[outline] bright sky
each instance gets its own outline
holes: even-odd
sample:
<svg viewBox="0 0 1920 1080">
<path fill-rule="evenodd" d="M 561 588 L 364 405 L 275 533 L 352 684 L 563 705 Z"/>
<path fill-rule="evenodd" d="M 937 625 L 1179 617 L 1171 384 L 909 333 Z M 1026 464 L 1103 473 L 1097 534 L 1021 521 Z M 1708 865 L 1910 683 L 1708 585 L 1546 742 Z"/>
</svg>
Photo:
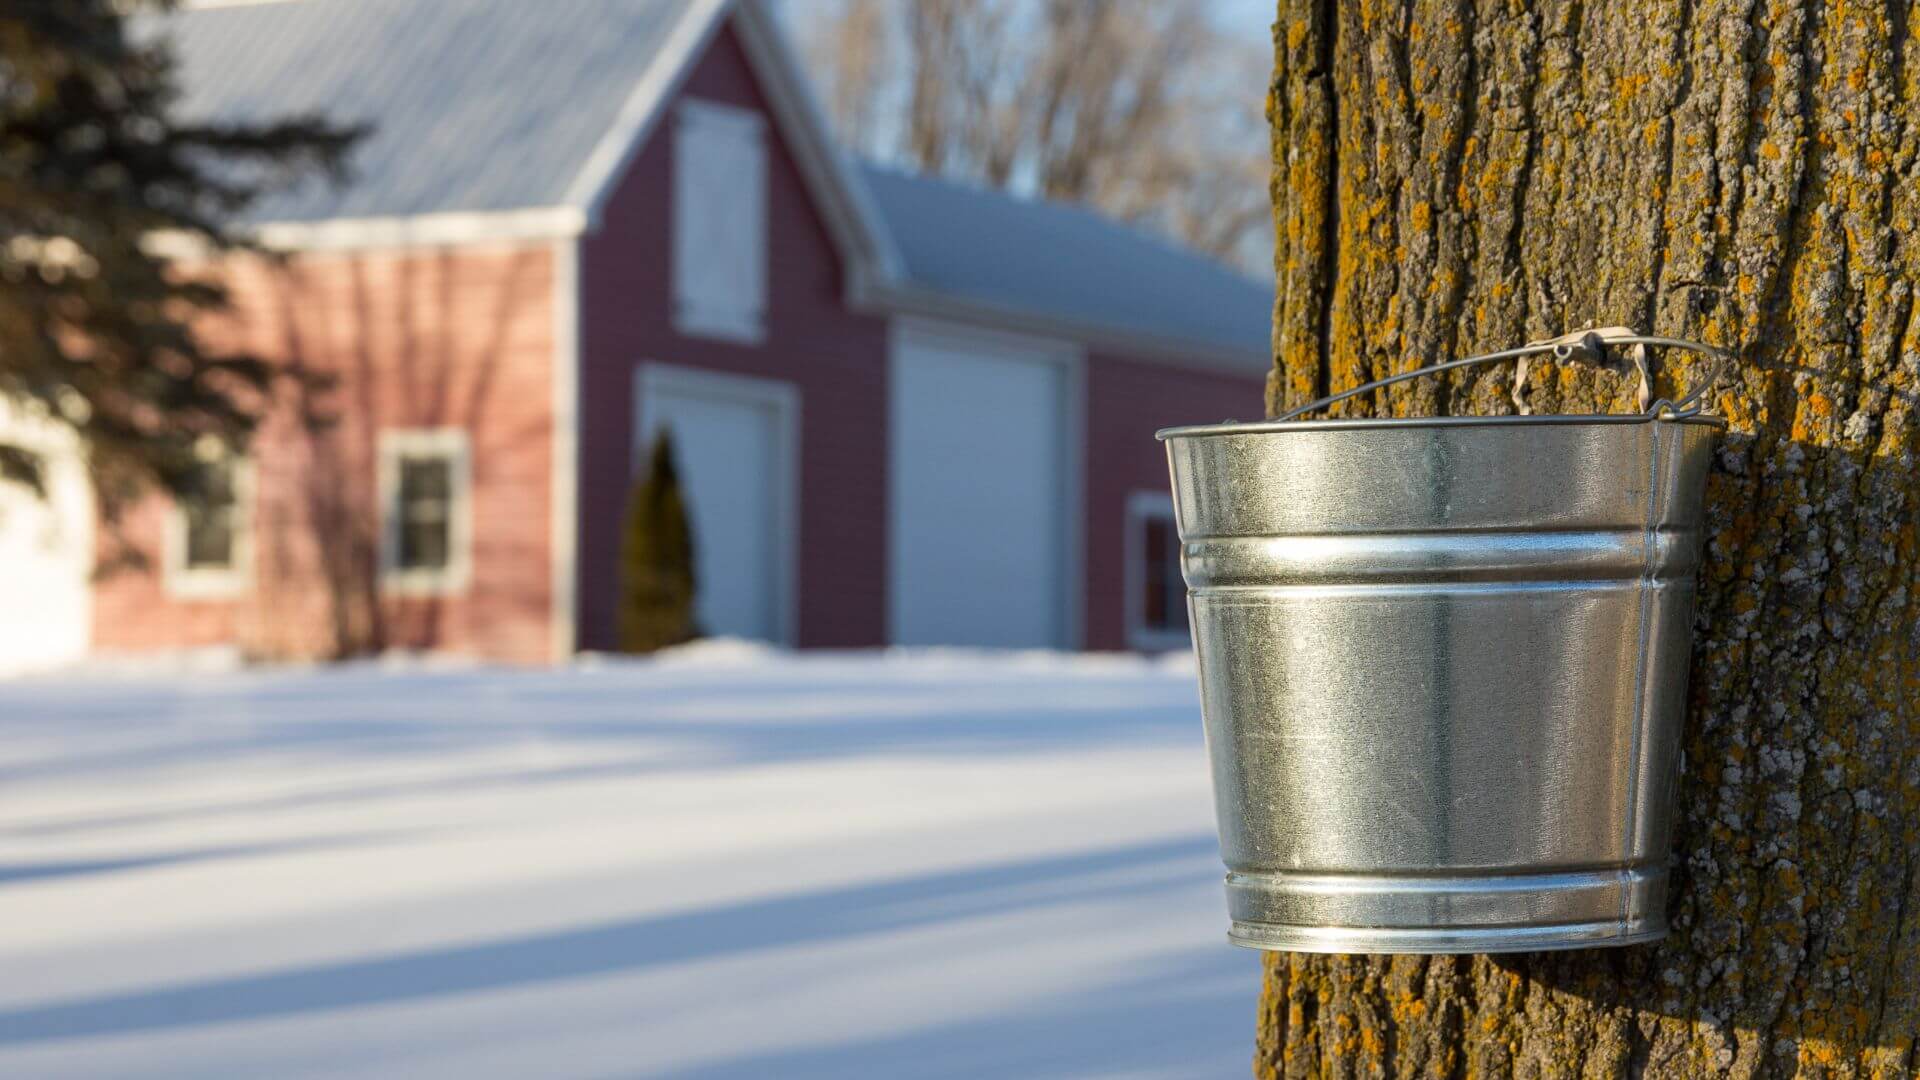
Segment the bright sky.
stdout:
<svg viewBox="0 0 1920 1080">
<path fill-rule="evenodd" d="M 1243 28 L 1246 35 L 1263 40 L 1267 39 L 1277 11 L 1277 0 L 1214 0 L 1223 26 Z"/>
</svg>

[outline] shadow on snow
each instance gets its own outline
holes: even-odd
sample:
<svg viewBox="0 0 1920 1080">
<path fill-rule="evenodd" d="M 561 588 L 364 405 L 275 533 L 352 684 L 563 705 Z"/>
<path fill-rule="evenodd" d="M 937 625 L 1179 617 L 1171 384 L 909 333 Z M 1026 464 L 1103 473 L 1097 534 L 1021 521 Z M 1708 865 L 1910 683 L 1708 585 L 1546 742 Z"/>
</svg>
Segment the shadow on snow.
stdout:
<svg viewBox="0 0 1920 1080">
<path fill-rule="evenodd" d="M 0 1045 L 176 1029 L 421 999 L 649 969 L 736 953 L 831 941 L 1100 898 L 1115 889 L 1114 875 L 1123 875 L 1130 894 L 1193 886 L 1198 874 L 1213 874 L 1218 859 L 1215 838 L 1209 833 L 1120 847 L 780 896 L 691 911 L 265 974 L 204 981 L 0 1012 Z M 1210 990 L 1209 1014 L 1223 1009 L 1243 1027 L 1247 986 Z M 1138 1011 L 1150 1011 L 1165 989 L 1135 987 Z M 1046 1023 L 1043 1012 L 999 1021 L 1011 1029 Z M 911 1053 L 916 1035 L 877 1048 L 891 1054 Z M 1087 1004 L 1105 1014 L 1110 1002 L 1104 997 Z"/>
</svg>

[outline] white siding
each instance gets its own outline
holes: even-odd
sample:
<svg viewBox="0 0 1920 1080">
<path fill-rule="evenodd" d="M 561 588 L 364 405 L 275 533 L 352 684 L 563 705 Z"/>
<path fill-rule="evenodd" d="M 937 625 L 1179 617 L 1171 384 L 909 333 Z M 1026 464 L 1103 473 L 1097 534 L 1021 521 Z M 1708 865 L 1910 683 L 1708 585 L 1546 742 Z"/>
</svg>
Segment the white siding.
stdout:
<svg viewBox="0 0 1920 1080">
<path fill-rule="evenodd" d="M 93 496 L 77 444 L 66 429 L 20 416 L 0 401 L 0 440 L 41 454 L 45 500 L 18 485 L 0 480 L 0 673 L 25 671 L 71 661 L 83 656 L 90 646 L 91 602 L 89 579 L 93 564 Z"/>
<path fill-rule="evenodd" d="M 677 109 L 673 155 L 673 288 L 675 329 L 684 334 L 753 343 L 763 340 L 767 287 L 767 173 L 764 122 L 757 112 L 690 99 Z"/>
</svg>

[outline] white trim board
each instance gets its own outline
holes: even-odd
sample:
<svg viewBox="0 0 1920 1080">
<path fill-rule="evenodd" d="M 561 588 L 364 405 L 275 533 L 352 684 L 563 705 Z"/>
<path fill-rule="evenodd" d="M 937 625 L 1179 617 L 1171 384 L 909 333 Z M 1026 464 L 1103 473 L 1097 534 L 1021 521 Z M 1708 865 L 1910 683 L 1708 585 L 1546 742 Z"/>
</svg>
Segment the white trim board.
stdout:
<svg viewBox="0 0 1920 1080">
<path fill-rule="evenodd" d="M 435 213 L 397 217 L 343 218 L 309 222 L 278 222 L 237 228 L 238 234 L 268 249 L 283 252 L 315 252 L 532 242 L 577 236 L 586 229 L 586 218 L 577 208 L 562 206 L 493 211 Z M 196 235 L 174 230 L 159 230 L 144 236 L 142 247 L 154 256 L 181 259 L 205 259 L 219 253 Z"/>
<path fill-rule="evenodd" d="M 645 146 L 664 109 L 663 105 L 673 97 L 699 58 L 704 56 L 733 0 L 698 0 L 689 4 L 634 87 L 609 129 L 604 133 L 563 195 L 563 204 L 580 210 L 589 229 L 597 227 L 605 208 L 624 173 Z"/>
<path fill-rule="evenodd" d="M 582 363 L 580 336 L 580 244 L 577 237 L 553 241 L 551 257 L 554 265 L 552 378 L 551 475 L 550 482 L 551 646 L 554 662 L 566 662 L 578 647 L 580 435 L 580 386 Z"/>
<path fill-rule="evenodd" d="M 864 279 L 860 288 L 850 291 L 849 304 L 854 310 L 914 322 L 932 322 L 994 334 L 1017 335 L 1071 342 L 1090 351 L 1113 354 L 1117 358 L 1263 380 L 1271 367 L 1271 357 L 1265 352 L 1246 351 L 1152 335 L 993 305 L 895 280 L 883 281 Z"/>
<path fill-rule="evenodd" d="M 739 375 L 651 361 L 641 362 L 634 378 L 634 414 L 632 456 L 635 470 L 642 467 L 660 418 L 654 403 L 662 396 L 678 396 L 749 405 L 768 410 L 774 419 L 778 461 L 772 464 L 774 485 L 772 515 L 777 548 L 773 564 L 775 620 L 780 629 L 775 642 L 793 647 L 798 641 L 798 568 L 800 545 L 799 505 L 802 477 L 800 462 L 801 396 L 795 384 L 782 380 Z M 689 499 L 698 500 L 698 492 L 690 490 Z"/>
<path fill-rule="evenodd" d="M 821 212 L 843 258 L 849 298 L 869 279 L 888 280 L 900 278 L 903 264 L 878 211 L 852 163 L 833 135 L 814 91 L 814 81 L 802 68 L 777 18 L 764 0 L 742 0 L 734 10 L 734 25 L 755 76 L 763 82 L 762 89 L 784 143 L 797 162 L 815 207 Z"/>
</svg>

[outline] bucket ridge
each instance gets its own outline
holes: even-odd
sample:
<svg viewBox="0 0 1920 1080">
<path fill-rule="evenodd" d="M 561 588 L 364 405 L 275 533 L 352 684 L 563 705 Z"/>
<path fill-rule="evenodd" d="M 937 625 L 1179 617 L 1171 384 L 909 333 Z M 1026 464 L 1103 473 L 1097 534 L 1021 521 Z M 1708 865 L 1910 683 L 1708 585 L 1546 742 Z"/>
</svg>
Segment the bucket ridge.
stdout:
<svg viewBox="0 0 1920 1080">
<path fill-rule="evenodd" d="M 1392 533 L 1194 537 L 1183 541 L 1183 568 L 1189 588 L 1198 590 L 1237 585 L 1331 584 L 1400 581 L 1579 580 L 1638 579 L 1650 573 L 1656 578 L 1692 577 L 1699 563 L 1699 537 L 1690 530 L 1588 529 L 1574 530 Z"/>
</svg>

